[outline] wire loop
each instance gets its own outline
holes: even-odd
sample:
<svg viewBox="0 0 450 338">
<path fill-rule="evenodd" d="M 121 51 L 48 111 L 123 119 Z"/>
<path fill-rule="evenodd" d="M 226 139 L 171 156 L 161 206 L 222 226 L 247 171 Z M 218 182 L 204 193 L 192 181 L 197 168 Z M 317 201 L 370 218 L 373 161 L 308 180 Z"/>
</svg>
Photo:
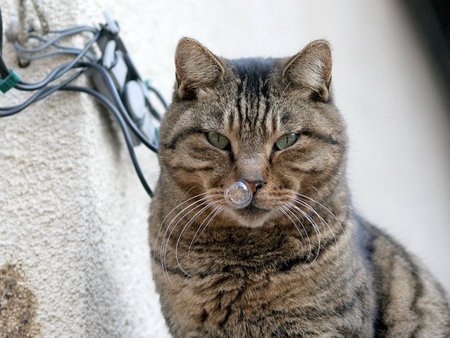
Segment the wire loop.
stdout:
<svg viewBox="0 0 450 338">
<path fill-rule="evenodd" d="M 149 92 L 154 94 L 164 109 L 167 109 L 167 104 L 162 95 L 153 87 L 148 82 L 146 87 L 130 59 L 123 43 L 118 36 L 118 25 L 110 16 L 106 16 L 107 22 L 98 29 L 90 26 L 78 26 L 66 29 L 54 31 L 49 30 L 48 22 L 40 0 L 31 0 L 41 22 L 41 29 L 44 34 L 52 34 L 52 37 L 45 37 L 35 33 L 30 33 L 25 25 L 26 21 L 26 0 L 20 0 L 20 12 L 21 31 L 14 44 L 19 60 L 29 61 L 42 59 L 58 55 L 65 55 L 72 56 L 71 60 L 57 66 L 42 80 L 35 82 L 27 82 L 20 79 L 17 73 L 6 68 L 0 53 L 0 91 L 5 93 L 12 88 L 17 90 L 34 92 L 26 100 L 16 106 L 0 107 L 0 118 L 14 115 L 25 109 L 32 104 L 46 98 L 57 91 L 74 91 L 90 95 L 98 101 L 112 114 L 119 125 L 123 135 L 136 173 L 144 188 L 150 197 L 154 195 L 141 170 L 133 145 L 136 138 L 153 152 L 158 153 L 157 140 L 152 140 L 142 131 L 146 129 L 130 114 L 124 101 L 122 90 L 117 87 L 113 73 L 102 64 L 102 59 L 97 56 L 98 50 L 94 48 L 95 44 L 102 49 L 109 40 L 115 40 L 128 68 L 126 81 L 141 81 L 143 88 L 147 88 L 148 92 L 143 92 L 145 105 L 151 115 L 155 119 L 156 138 L 161 115 L 153 106 Z M 61 44 L 60 40 L 71 35 L 80 34 L 87 32 L 93 35 L 82 49 Z M 104 85 L 100 90 L 94 80 L 95 89 L 71 84 L 83 74 L 102 79 Z M 25 46 L 29 39 L 34 39 L 40 44 L 32 48 Z M 0 11 L 0 34 L 2 29 L 1 10 Z"/>
</svg>

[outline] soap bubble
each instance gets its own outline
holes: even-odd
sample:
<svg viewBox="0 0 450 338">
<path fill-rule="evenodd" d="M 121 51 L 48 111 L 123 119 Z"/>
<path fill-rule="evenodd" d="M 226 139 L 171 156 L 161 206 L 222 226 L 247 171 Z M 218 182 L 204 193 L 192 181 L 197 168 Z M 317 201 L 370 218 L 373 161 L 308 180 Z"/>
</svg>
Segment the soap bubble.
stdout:
<svg viewBox="0 0 450 338">
<path fill-rule="evenodd" d="M 238 209 L 247 207 L 250 204 L 253 197 L 253 193 L 248 186 L 244 181 L 236 181 L 227 187 L 224 192 L 224 197 L 227 202 L 233 207 Z"/>
</svg>

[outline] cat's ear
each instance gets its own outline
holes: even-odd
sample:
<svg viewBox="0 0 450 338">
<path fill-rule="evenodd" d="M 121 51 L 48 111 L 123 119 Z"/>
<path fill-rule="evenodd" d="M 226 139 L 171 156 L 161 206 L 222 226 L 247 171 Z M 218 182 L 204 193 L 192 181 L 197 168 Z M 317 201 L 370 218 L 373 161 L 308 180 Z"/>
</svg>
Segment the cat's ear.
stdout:
<svg viewBox="0 0 450 338">
<path fill-rule="evenodd" d="M 216 56 L 196 40 L 191 38 L 182 38 L 177 45 L 175 57 L 176 75 L 176 93 L 180 99 L 192 99 L 196 97 L 198 90 L 211 87 L 224 75 L 224 66 Z"/>
<path fill-rule="evenodd" d="M 330 46 L 328 42 L 324 40 L 317 40 L 310 43 L 300 52 L 287 61 L 283 69 L 283 77 L 287 79 L 288 82 L 295 86 L 311 89 L 314 93 L 313 98 L 326 102 L 330 99 L 330 88 L 332 68 L 332 58 Z"/>
</svg>

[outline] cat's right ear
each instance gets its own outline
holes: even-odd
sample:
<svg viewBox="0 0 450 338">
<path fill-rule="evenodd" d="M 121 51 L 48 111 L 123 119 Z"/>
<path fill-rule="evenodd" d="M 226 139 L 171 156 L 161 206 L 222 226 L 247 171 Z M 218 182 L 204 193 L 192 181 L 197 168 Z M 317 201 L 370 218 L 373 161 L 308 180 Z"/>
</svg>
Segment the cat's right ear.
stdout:
<svg viewBox="0 0 450 338">
<path fill-rule="evenodd" d="M 176 75 L 176 94 L 181 99 L 196 99 L 198 91 L 204 89 L 212 87 L 224 74 L 224 66 L 216 56 L 196 40 L 191 38 L 182 38 L 177 45 L 175 57 Z"/>
<path fill-rule="evenodd" d="M 330 46 L 328 42 L 324 40 L 317 40 L 310 43 L 299 53 L 287 61 L 284 67 L 282 75 L 294 88 L 305 88 L 311 90 L 315 94 L 314 97 L 320 101 L 327 102 L 330 98 L 330 89 L 332 65 L 332 58 Z"/>
</svg>

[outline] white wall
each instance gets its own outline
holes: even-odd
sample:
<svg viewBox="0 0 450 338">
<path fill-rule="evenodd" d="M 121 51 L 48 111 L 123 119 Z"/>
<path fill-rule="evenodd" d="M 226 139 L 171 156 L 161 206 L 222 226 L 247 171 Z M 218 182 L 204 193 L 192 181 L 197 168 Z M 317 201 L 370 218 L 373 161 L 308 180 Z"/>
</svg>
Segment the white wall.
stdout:
<svg viewBox="0 0 450 338">
<path fill-rule="evenodd" d="M 178 39 L 183 36 L 194 36 L 218 54 L 228 57 L 293 55 L 312 39 L 325 38 L 332 42 L 334 54 L 334 84 L 336 101 L 348 123 L 351 142 L 349 174 L 356 207 L 371 220 L 387 230 L 422 258 L 450 292 L 449 246 L 450 230 L 450 185 L 448 149 L 450 142 L 449 116 L 430 69 L 430 62 L 402 10 L 393 0 L 370 1 L 350 0 L 335 1 L 203 0 L 52 1 L 46 0 L 51 24 L 59 28 L 72 23 L 88 23 L 101 21 L 101 9 L 107 6 L 121 24 L 123 36 L 140 70 L 169 98 L 174 79 L 173 54 Z M 85 336 L 96 337 L 166 337 L 166 333 L 150 278 L 146 228 L 148 200 L 132 170 L 123 144 L 111 128 L 109 121 L 86 97 L 74 94 L 60 94 L 15 117 L 0 122 L 0 266 L 8 262 L 20 263 L 31 288 L 39 300 L 38 319 L 45 337 Z M 40 78 L 47 69 L 32 67 L 21 72 L 24 78 Z M 156 163 L 141 149 L 140 157 L 146 157 L 147 173 L 156 178 Z M 6 18 L 13 0 L 1 1 Z M 8 103 L 11 97 L 0 96 L 0 107 Z M 12 49 L 8 47 L 6 53 L 8 62 L 13 62 Z M 13 93 L 14 100 L 23 97 Z"/>
</svg>

